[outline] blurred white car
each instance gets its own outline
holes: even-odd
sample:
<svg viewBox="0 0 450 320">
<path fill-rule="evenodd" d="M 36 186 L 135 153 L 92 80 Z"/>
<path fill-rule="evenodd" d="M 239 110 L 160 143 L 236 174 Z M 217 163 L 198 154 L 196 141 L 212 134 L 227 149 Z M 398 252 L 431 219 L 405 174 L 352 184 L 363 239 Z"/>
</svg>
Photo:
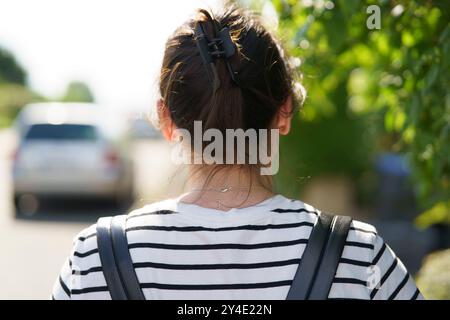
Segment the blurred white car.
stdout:
<svg viewBox="0 0 450 320">
<path fill-rule="evenodd" d="M 112 122 L 106 115 L 106 111 L 95 104 L 67 103 L 41 103 L 25 106 L 16 120 L 16 126 L 19 136 L 19 141 L 13 164 L 13 171 L 14 193 L 16 202 L 20 202 L 21 197 L 28 195 L 39 196 L 89 196 L 113 199 L 118 203 L 122 201 L 129 200 L 133 192 L 133 168 L 131 160 L 128 155 L 126 139 L 119 136 L 120 129 L 108 127 Z"/>
</svg>

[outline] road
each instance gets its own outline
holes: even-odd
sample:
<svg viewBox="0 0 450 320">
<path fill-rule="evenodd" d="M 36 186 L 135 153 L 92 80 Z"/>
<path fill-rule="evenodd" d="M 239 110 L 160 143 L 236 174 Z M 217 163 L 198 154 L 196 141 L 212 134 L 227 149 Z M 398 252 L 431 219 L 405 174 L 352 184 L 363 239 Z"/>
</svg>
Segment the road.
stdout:
<svg viewBox="0 0 450 320">
<path fill-rule="evenodd" d="M 182 190 L 181 175 L 170 161 L 169 155 L 170 149 L 161 139 L 135 141 L 132 146 L 132 152 L 135 165 L 135 181 L 137 193 L 136 201 L 131 208 L 123 209 L 111 207 L 104 203 L 72 201 L 61 203 L 51 203 L 43 204 L 32 218 L 16 219 L 13 205 L 11 199 L 11 155 L 14 149 L 14 137 L 10 131 L 1 129 L 0 134 L 0 263 L 0 299 L 49 299 L 53 284 L 64 261 L 70 251 L 73 237 L 82 229 L 94 223 L 99 216 L 118 214 L 136 207 L 159 200 L 167 196 L 173 196 Z"/>
</svg>

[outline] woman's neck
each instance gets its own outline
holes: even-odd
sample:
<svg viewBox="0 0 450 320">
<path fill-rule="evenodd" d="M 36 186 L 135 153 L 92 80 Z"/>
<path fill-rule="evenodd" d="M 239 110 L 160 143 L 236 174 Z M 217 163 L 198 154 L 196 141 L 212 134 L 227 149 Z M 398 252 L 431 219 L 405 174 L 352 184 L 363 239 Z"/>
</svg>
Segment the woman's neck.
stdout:
<svg viewBox="0 0 450 320">
<path fill-rule="evenodd" d="M 189 168 L 188 192 L 181 197 L 180 201 L 187 203 L 195 204 L 200 206 L 220 210 L 227 211 L 232 208 L 241 208 L 255 205 L 275 195 L 271 189 L 271 179 L 266 176 L 261 176 L 258 174 L 259 170 L 253 170 L 253 168 L 241 166 L 231 166 L 227 165 L 221 166 L 199 166 L 191 165 Z"/>
</svg>

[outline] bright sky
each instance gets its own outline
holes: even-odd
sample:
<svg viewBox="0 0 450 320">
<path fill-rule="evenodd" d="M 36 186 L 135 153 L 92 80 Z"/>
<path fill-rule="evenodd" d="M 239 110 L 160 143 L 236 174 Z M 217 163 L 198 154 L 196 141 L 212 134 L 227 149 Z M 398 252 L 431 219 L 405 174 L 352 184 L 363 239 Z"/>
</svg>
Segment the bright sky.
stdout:
<svg viewBox="0 0 450 320">
<path fill-rule="evenodd" d="M 70 80 L 80 80 L 86 82 L 90 87 L 99 103 L 115 107 L 130 109 L 146 109 L 153 104 L 158 69 L 160 65 L 165 41 L 174 29 L 191 15 L 197 7 L 217 8 L 221 4 L 220 0 L 44 0 L 0 0 L 0 45 L 11 51 L 28 72 L 30 86 L 38 92 L 51 98 L 55 98 L 61 95 Z"/>
</svg>

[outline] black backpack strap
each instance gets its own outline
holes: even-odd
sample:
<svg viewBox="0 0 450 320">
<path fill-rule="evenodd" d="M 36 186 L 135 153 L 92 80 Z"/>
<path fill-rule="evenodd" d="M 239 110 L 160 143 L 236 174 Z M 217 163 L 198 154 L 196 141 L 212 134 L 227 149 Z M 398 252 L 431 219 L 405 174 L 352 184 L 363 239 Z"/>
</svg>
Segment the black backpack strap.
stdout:
<svg viewBox="0 0 450 320">
<path fill-rule="evenodd" d="M 302 256 L 300 264 L 295 275 L 290 289 L 287 296 L 287 300 L 327 299 L 345 243 L 349 228 L 350 228 L 351 218 L 340 216 L 332 216 L 321 212 L 312 231 L 307 245 Z"/>
<path fill-rule="evenodd" d="M 125 292 L 123 286 L 116 264 L 112 243 L 111 234 L 111 217 L 105 217 L 99 219 L 97 223 L 96 231 L 97 237 L 97 244 L 103 272 L 112 300 L 128 300 Z"/>
<path fill-rule="evenodd" d="M 316 223 L 311 232 L 306 248 L 305 248 L 299 265 L 287 296 L 287 300 L 307 300 L 309 296 L 310 290 L 314 281 L 314 277 L 320 263 L 322 250 L 327 240 L 330 225 L 332 221 L 332 217 L 322 213 L 318 218 Z"/>
<path fill-rule="evenodd" d="M 346 241 L 352 219 L 347 216 L 335 216 L 332 223 L 329 238 L 325 247 L 321 263 L 317 272 L 313 286 L 310 293 L 309 300 L 326 300 L 332 285 Z"/>
<path fill-rule="evenodd" d="M 115 257 L 116 265 L 118 269 L 129 300 L 145 300 L 145 298 L 141 288 L 133 265 L 131 256 L 128 248 L 128 244 L 126 236 L 126 215 L 122 215 L 120 216 L 116 216 L 112 219 L 111 228 L 111 233 Z"/>
<path fill-rule="evenodd" d="M 97 227 L 97 235 L 99 252 L 101 259 L 103 271 L 111 296 L 113 300 L 122 300 L 126 299 L 135 300 L 146 300 L 142 291 L 133 266 L 131 256 L 129 252 L 126 234 L 126 215 L 122 215 L 111 218 L 100 218 Z M 106 223 L 109 223 L 108 232 L 109 238 L 104 235 L 98 236 L 99 231 L 105 234 L 106 227 Z M 108 219 L 103 222 L 102 219 Z M 120 282 L 116 281 L 118 277 Z"/>
</svg>

